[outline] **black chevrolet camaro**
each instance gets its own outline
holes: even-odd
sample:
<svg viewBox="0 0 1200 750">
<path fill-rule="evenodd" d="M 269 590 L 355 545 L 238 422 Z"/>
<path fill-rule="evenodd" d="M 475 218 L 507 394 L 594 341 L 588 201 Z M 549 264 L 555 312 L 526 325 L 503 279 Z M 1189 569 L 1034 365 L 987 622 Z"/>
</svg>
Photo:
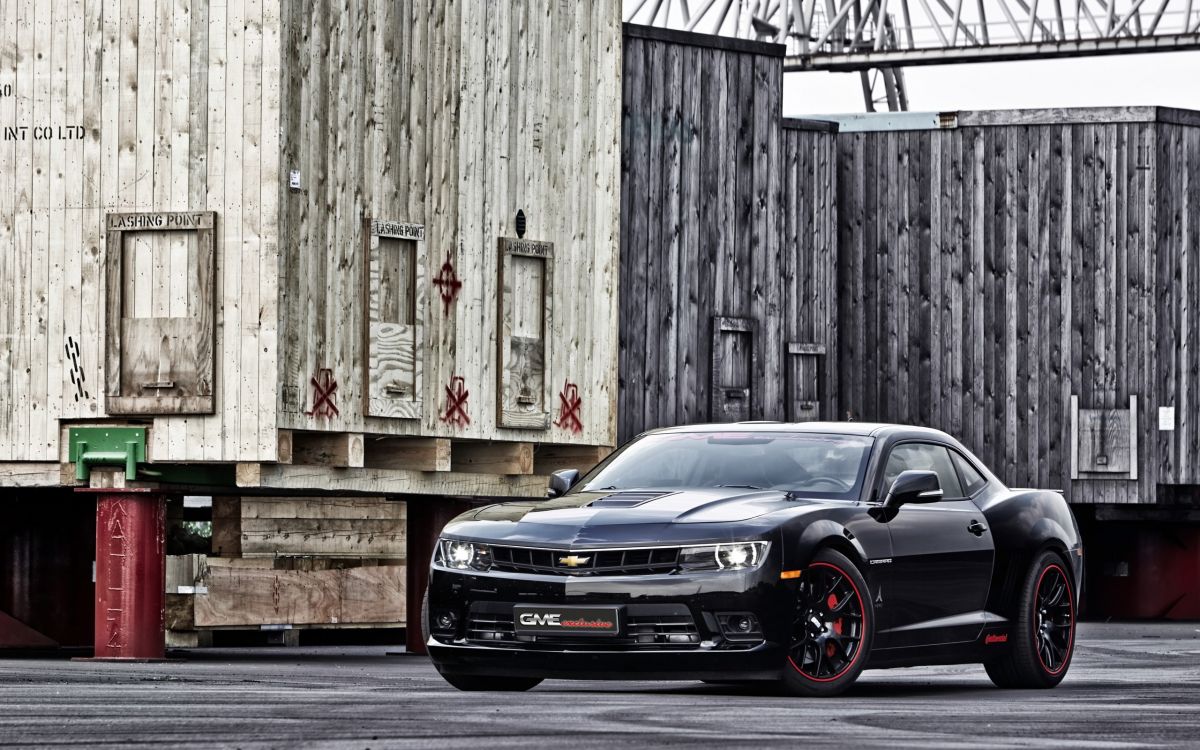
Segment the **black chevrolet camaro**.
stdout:
<svg viewBox="0 0 1200 750">
<path fill-rule="evenodd" d="M 582 478 L 572 471 L 555 474 L 549 500 L 502 503 L 469 511 L 445 527 L 435 553 L 424 615 L 432 659 L 445 680 L 463 690 L 527 690 L 546 678 L 777 681 L 795 695 L 835 695 L 851 685 L 863 669 L 981 662 L 998 687 L 1051 687 L 1062 681 L 1071 661 L 1083 566 L 1081 541 L 1072 513 L 1059 492 L 1007 488 L 952 436 L 925 428 L 854 423 L 747 423 L 663 429 L 639 436 Z"/>
</svg>

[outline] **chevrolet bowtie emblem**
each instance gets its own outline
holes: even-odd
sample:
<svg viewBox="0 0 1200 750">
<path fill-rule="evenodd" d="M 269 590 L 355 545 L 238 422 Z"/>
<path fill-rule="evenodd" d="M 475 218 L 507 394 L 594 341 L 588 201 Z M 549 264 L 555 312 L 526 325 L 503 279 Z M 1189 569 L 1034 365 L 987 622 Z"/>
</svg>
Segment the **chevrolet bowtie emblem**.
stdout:
<svg viewBox="0 0 1200 750">
<path fill-rule="evenodd" d="M 570 556 L 558 558 L 558 564 L 570 567 L 578 567 L 589 562 L 591 558 L 589 557 L 581 557 L 574 555 L 570 555 Z"/>
</svg>

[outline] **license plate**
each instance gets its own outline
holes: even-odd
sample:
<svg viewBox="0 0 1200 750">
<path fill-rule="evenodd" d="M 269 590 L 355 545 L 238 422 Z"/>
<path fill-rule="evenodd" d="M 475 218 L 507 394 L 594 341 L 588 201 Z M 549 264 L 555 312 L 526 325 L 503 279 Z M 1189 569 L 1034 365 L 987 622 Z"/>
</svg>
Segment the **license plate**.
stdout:
<svg viewBox="0 0 1200 750">
<path fill-rule="evenodd" d="M 588 606 L 570 607 L 518 605 L 514 607 L 514 622 L 516 635 L 527 635 L 615 636 L 620 633 L 621 607 L 594 607 Z"/>
</svg>

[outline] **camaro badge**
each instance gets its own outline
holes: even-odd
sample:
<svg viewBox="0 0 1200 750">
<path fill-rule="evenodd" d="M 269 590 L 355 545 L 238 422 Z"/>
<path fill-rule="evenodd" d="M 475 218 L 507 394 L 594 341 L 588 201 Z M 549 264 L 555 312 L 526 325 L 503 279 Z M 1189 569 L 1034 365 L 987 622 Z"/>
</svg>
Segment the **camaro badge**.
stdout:
<svg viewBox="0 0 1200 750">
<path fill-rule="evenodd" d="M 570 567 L 578 567 L 589 562 L 591 558 L 589 557 L 581 557 L 574 555 L 570 555 L 570 556 L 558 558 L 558 564 Z"/>
</svg>

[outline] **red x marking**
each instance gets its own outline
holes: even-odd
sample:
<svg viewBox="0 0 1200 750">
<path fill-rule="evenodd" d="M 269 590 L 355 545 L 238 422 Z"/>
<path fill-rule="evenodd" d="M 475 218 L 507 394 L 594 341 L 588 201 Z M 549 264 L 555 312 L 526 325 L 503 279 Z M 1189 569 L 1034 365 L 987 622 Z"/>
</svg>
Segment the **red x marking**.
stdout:
<svg viewBox="0 0 1200 750">
<path fill-rule="evenodd" d="M 469 393 L 465 388 L 465 379 L 460 376 L 453 376 L 449 385 L 444 386 L 447 402 L 446 411 L 441 417 L 441 421 L 461 427 L 465 427 L 471 422 L 466 410 Z"/>
<path fill-rule="evenodd" d="M 577 385 L 565 380 L 564 389 L 559 393 L 560 403 L 560 415 L 555 425 L 567 429 L 574 433 L 579 433 L 583 431 L 583 426 L 580 415 L 582 399 L 578 394 Z"/>
<path fill-rule="evenodd" d="M 335 402 L 335 395 L 338 386 L 330 368 L 321 368 L 310 380 L 313 391 L 313 405 L 310 411 L 304 413 L 309 416 L 332 418 L 340 414 Z"/>
</svg>

